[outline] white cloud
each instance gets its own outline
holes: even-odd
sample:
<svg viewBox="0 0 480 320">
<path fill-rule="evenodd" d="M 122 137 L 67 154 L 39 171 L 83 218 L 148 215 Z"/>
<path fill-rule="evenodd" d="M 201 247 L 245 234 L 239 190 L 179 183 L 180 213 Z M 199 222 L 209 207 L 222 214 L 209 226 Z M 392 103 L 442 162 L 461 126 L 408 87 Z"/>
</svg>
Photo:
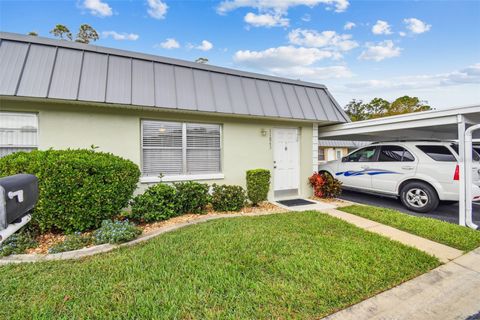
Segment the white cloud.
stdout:
<svg viewBox="0 0 480 320">
<path fill-rule="evenodd" d="M 200 45 L 194 46 L 196 45 L 188 44 L 187 43 L 187 48 L 190 49 L 196 49 L 204 51 L 208 51 L 212 49 L 213 48 L 213 44 L 207 40 L 203 40 Z"/>
<path fill-rule="evenodd" d="M 372 32 L 377 35 L 386 34 L 384 35 L 392 34 L 391 27 L 388 23 L 388 22 L 381 20 L 377 20 L 376 24 L 372 27 Z"/>
<path fill-rule="evenodd" d="M 289 19 L 284 17 L 279 14 L 271 14 L 267 13 L 263 14 L 257 14 L 250 12 L 245 15 L 244 20 L 247 23 L 255 27 L 275 27 L 279 26 L 281 27 L 285 27 L 289 25 Z"/>
<path fill-rule="evenodd" d="M 319 48 L 323 48 L 331 50 L 346 51 L 352 50 L 354 48 L 358 47 L 358 42 L 351 40 L 352 36 L 345 34 L 338 34 L 334 31 L 328 31 L 318 32 L 314 30 L 298 29 L 293 29 L 288 35 L 289 40 L 291 44 L 302 46 Z"/>
<path fill-rule="evenodd" d="M 100 0 L 84 0 L 83 5 L 84 8 L 89 10 L 89 12 L 93 15 L 103 17 L 110 16 L 113 14 L 112 9 L 107 3 L 103 2 Z"/>
<path fill-rule="evenodd" d="M 401 31 L 400 33 L 399 31 L 399 35 L 402 37 L 405 37 L 407 34 L 405 32 Z"/>
<path fill-rule="evenodd" d="M 417 75 L 400 77 L 384 80 L 380 80 L 376 79 L 363 81 L 348 84 L 345 86 L 352 89 L 365 90 L 403 90 L 432 88 L 468 84 L 476 84 L 480 83 L 480 63 L 477 63 L 468 67 L 450 72 L 430 75 Z"/>
<path fill-rule="evenodd" d="M 391 58 L 396 57 L 400 55 L 402 49 L 394 45 L 393 41 L 390 40 L 386 40 L 378 43 L 366 43 L 366 50 L 363 51 L 359 57 L 360 59 L 365 60 L 373 60 L 378 62 L 387 58 Z"/>
<path fill-rule="evenodd" d="M 175 49 L 180 48 L 180 44 L 179 43 L 176 39 L 172 38 L 168 38 L 163 42 L 162 42 L 157 46 L 159 46 L 165 49 Z"/>
<path fill-rule="evenodd" d="M 311 20 L 311 15 L 309 14 L 304 14 L 301 18 L 302 21 L 306 22 L 310 22 Z"/>
<path fill-rule="evenodd" d="M 325 59 L 329 59 L 334 57 L 336 53 L 316 48 L 311 48 L 288 46 L 283 46 L 266 49 L 262 51 L 258 51 L 242 50 L 235 53 L 233 59 L 237 64 L 257 71 L 285 77 L 310 81 L 317 81 L 329 78 L 343 78 L 352 76 L 351 72 L 345 65 L 329 66 L 318 66 L 317 63 Z"/>
<path fill-rule="evenodd" d="M 406 28 L 412 32 L 412 33 L 419 34 L 429 31 L 431 29 L 431 25 L 427 24 L 424 22 L 418 19 L 414 18 L 409 18 L 403 20 L 406 25 Z"/>
<path fill-rule="evenodd" d="M 349 7 L 349 0 L 224 0 L 218 5 L 217 10 L 218 13 L 223 14 L 241 8 L 249 7 L 258 9 L 260 11 L 273 11 L 277 13 L 286 13 L 290 7 L 303 6 L 313 7 L 319 4 L 324 4 L 328 7 L 334 7 L 336 12 L 343 12 Z"/>
<path fill-rule="evenodd" d="M 149 15 L 153 18 L 158 19 L 164 19 L 166 15 L 168 8 L 167 4 L 161 0 L 147 0 L 147 3 L 149 8 L 147 11 Z"/>
<path fill-rule="evenodd" d="M 350 30 L 354 28 L 355 26 L 356 28 L 356 24 L 352 22 L 348 22 L 344 25 L 343 29 L 344 27 L 344 30 Z"/>
<path fill-rule="evenodd" d="M 111 37 L 115 40 L 129 40 L 134 41 L 138 39 L 139 37 L 139 35 L 132 33 L 119 33 L 115 31 L 103 31 L 102 34 L 103 38 L 106 38 Z"/>
</svg>

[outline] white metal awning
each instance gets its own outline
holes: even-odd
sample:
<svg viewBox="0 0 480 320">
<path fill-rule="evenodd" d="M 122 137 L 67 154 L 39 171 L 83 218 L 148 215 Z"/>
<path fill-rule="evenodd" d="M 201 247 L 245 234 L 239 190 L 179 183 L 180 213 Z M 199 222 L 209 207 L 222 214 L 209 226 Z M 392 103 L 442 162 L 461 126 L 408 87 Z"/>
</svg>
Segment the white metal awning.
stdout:
<svg viewBox="0 0 480 320">
<path fill-rule="evenodd" d="M 476 130 L 480 121 L 480 105 L 414 113 L 356 122 L 319 127 L 318 132 L 318 139 L 337 140 L 382 141 L 435 139 L 440 140 L 458 140 L 459 146 L 460 185 L 459 192 L 459 223 L 474 228 L 478 227 L 472 221 L 472 201 L 471 192 L 472 180 L 471 173 L 472 161 L 471 157 L 472 139 L 480 139 L 480 130 Z"/>
</svg>

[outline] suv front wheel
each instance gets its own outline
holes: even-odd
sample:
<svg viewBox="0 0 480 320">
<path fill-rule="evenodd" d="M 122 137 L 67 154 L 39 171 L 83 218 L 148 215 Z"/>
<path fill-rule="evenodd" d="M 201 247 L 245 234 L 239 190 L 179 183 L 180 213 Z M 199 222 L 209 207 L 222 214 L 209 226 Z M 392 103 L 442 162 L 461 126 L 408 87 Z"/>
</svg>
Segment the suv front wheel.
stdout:
<svg viewBox="0 0 480 320">
<path fill-rule="evenodd" d="M 436 192 L 430 185 L 423 182 L 409 182 L 401 189 L 400 196 L 402 202 L 404 206 L 413 211 L 421 213 L 427 213 L 436 209 L 439 204 L 439 200 L 438 196 Z"/>
</svg>

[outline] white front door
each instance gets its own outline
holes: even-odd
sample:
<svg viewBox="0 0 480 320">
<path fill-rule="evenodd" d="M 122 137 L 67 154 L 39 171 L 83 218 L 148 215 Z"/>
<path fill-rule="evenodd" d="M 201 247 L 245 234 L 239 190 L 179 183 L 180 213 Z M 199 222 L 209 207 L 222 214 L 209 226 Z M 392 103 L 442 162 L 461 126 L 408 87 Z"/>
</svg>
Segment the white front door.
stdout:
<svg viewBox="0 0 480 320">
<path fill-rule="evenodd" d="M 274 191 L 299 189 L 299 144 L 298 129 L 275 128 L 273 131 L 273 142 L 274 164 Z"/>
</svg>

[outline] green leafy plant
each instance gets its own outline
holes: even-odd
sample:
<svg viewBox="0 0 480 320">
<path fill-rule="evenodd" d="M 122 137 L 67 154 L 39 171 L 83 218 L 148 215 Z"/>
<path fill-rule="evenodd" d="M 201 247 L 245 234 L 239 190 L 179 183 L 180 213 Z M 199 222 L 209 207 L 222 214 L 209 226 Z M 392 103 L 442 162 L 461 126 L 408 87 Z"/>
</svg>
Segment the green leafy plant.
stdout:
<svg viewBox="0 0 480 320">
<path fill-rule="evenodd" d="M 25 229 L 23 229 L 12 235 L 7 239 L 0 245 L 0 257 L 9 255 L 14 254 L 20 254 L 24 253 L 27 249 L 36 247 L 38 245 L 36 241 L 32 232 Z"/>
<path fill-rule="evenodd" d="M 309 179 L 310 184 L 313 188 L 315 196 L 321 198 L 333 198 L 339 196 L 341 193 L 341 185 L 342 185 L 340 181 L 334 178 L 328 173 L 321 173 L 315 172 Z"/>
<path fill-rule="evenodd" d="M 115 221 L 107 220 L 103 220 L 101 227 L 93 232 L 93 238 L 95 244 L 102 244 L 107 243 L 116 244 L 133 240 L 137 237 L 142 233 L 141 229 L 136 226 L 132 223 L 127 220 L 121 221 L 117 220 Z"/>
<path fill-rule="evenodd" d="M 97 228 L 103 220 L 109 219 L 118 214 L 121 209 L 126 207 L 137 185 L 140 172 L 137 165 L 130 161 L 109 153 L 80 149 L 78 150 L 55 150 L 24 152 L 18 152 L 7 156 L 0 159 L 0 176 L 7 176 L 19 173 L 27 173 L 36 175 L 39 180 L 39 199 L 32 215 L 32 224 L 38 226 L 40 231 L 57 230 L 64 231 L 69 233 Z"/>
<path fill-rule="evenodd" d="M 265 169 L 255 169 L 253 170 L 247 170 L 246 174 L 247 192 L 248 198 L 252 203 L 253 205 L 257 205 L 259 202 L 267 200 L 270 183 L 270 171 Z"/>
<path fill-rule="evenodd" d="M 48 253 L 58 253 L 76 250 L 83 248 L 89 245 L 94 241 L 91 235 L 84 235 L 77 231 L 76 233 L 66 236 L 65 240 L 60 243 L 58 243 L 53 246 L 49 248 Z"/>
<path fill-rule="evenodd" d="M 165 220 L 171 217 L 181 214 L 179 203 L 177 197 L 177 192 L 175 188 L 169 185 L 160 183 L 149 187 L 143 194 L 135 196 L 131 203 L 131 213 L 127 216 L 135 220 L 143 222 L 149 222 Z"/>
<path fill-rule="evenodd" d="M 232 185 L 221 185 L 213 184 L 213 193 L 211 199 L 212 206 L 215 211 L 239 211 L 244 207 L 246 199 L 246 193 L 244 189 L 240 186 Z"/>
<path fill-rule="evenodd" d="M 175 183 L 174 186 L 177 192 L 176 196 L 179 206 L 179 210 L 183 213 L 204 213 L 207 205 L 209 201 L 209 188 L 208 184 L 200 183 L 192 181 L 186 181 L 188 182 Z"/>
</svg>

